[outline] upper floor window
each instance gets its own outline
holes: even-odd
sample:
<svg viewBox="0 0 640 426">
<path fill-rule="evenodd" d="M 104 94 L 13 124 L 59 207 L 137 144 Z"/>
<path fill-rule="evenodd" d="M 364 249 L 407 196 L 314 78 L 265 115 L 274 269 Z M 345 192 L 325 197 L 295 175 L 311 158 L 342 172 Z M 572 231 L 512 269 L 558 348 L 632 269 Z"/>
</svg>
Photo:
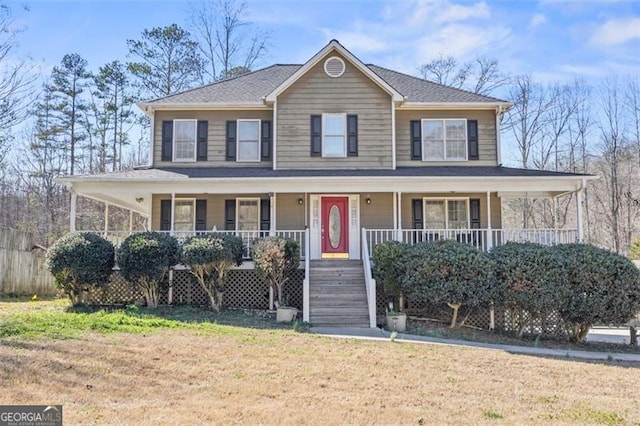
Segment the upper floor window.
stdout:
<svg viewBox="0 0 640 426">
<path fill-rule="evenodd" d="M 346 125 L 346 114 L 331 114 L 325 113 L 323 116 L 323 129 L 322 152 L 323 157 L 346 157 L 346 134 L 347 130 Z"/>
<path fill-rule="evenodd" d="M 325 113 L 321 115 L 311 115 L 311 156 L 320 156 L 330 158 L 337 158 L 351 156 L 358 156 L 358 116 L 356 115 L 341 113 Z"/>
<path fill-rule="evenodd" d="M 422 119 L 422 157 L 423 161 L 454 161 L 467 160 L 467 133 L 466 120 L 462 119 Z"/>
<path fill-rule="evenodd" d="M 243 119 L 237 121 L 237 132 L 238 136 L 237 149 L 237 161 L 242 162 L 255 162 L 260 161 L 260 120 L 247 120 Z"/>
<path fill-rule="evenodd" d="M 173 161 L 196 161 L 197 126 L 197 120 L 173 120 Z"/>
</svg>

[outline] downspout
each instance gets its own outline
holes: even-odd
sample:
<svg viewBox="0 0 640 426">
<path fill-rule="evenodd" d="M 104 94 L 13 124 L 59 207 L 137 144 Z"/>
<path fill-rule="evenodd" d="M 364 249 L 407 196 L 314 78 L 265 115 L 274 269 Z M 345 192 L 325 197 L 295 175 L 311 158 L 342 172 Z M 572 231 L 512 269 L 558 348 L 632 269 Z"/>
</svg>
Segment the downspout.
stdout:
<svg viewBox="0 0 640 426">
<path fill-rule="evenodd" d="M 272 141 L 272 152 L 273 170 L 277 170 L 277 142 L 277 98 L 273 105 L 273 118 Z"/>
<path fill-rule="evenodd" d="M 582 215 L 583 217 L 582 206 L 582 198 L 583 192 L 586 186 L 586 179 L 582 178 L 580 182 L 580 186 L 577 191 L 577 232 L 578 242 L 581 243 L 583 242 L 583 220 Z"/>
<path fill-rule="evenodd" d="M 498 105 L 496 109 L 496 119 L 495 123 L 496 135 L 496 154 L 497 158 L 496 159 L 498 166 L 502 165 L 501 156 L 501 133 L 500 129 L 501 125 L 500 124 L 502 113 L 502 106 Z"/>
<path fill-rule="evenodd" d="M 153 167 L 154 163 L 154 142 L 155 128 L 154 130 L 155 122 L 155 110 L 151 109 L 150 120 L 150 142 L 149 157 L 149 161 L 148 163 L 149 167 Z"/>
<path fill-rule="evenodd" d="M 392 96 L 391 103 L 391 131 L 392 153 L 392 170 L 396 170 L 396 118 L 395 103 Z"/>
</svg>

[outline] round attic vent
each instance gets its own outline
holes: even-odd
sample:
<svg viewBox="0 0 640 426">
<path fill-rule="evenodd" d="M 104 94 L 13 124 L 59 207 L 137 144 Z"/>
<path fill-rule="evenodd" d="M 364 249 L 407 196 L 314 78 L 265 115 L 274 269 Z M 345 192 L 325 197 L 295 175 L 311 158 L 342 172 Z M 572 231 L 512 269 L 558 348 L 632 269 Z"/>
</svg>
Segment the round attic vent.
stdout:
<svg viewBox="0 0 640 426">
<path fill-rule="evenodd" d="M 339 77 L 344 74 L 345 68 L 345 64 L 343 60 L 338 57 L 334 56 L 327 59 L 324 64 L 324 69 L 326 74 L 331 77 L 335 78 Z"/>
</svg>

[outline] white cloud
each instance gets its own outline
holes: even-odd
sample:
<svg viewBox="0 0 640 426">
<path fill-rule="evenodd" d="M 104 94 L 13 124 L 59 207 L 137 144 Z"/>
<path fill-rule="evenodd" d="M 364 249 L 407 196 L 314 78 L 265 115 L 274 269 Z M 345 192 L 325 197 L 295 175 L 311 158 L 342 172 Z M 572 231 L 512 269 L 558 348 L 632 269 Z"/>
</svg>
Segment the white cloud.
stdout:
<svg viewBox="0 0 640 426">
<path fill-rule="evenodd" d="M 531 29 L 535 29 L 543 25 L 547 22 L 547 19 L 545 15 L 539 13 L 535 13 L 531 18 L 529 22 L 529 28 Z"/>
<path fill-rule="evenodd" d="M 374 53 L 385 51 L 390 48 L 387 42 L 375 36 L 375 35 L 360 31 L 337 31 L 329 29 L 324 29 L 323 32 L 327 39 L 336 39 L 344 46 L 352 52 L 359 52 L 359 54 Z"/>
<path fill-rule="evenodd" d="M 593 46 L 606 47 L 619 45 L 635 39 L 640 39 L 640 17 L 632 17 L 630 18 L 612 19 L 597 27 L 588 42 Z"/>
<path fill-rule="evenodd" d="M 418 2 L 415 8 L 411 13 L 408 23 L 413 26 L 448 24 L 446 23 L 462 22 L 471 19 L 488 19 L 491 15 L 489 6 L 484 1 L 467 6 L 462 4 L 456 4 L 445 1 L 435 2 L 426 0 Z"/>
<path fill-rule="evenodd" d="M 498 44 L 504 43 L 510 35 L 510 30 L 504 26 L 482 27 L 468 25 L 456 24 L 445 26 L 433 33 L 425 34 L 419 41 L 416 46 L 423 60 L 430 59 L 441 53 L 461 59 L 489 53 Z"/>
</svg>

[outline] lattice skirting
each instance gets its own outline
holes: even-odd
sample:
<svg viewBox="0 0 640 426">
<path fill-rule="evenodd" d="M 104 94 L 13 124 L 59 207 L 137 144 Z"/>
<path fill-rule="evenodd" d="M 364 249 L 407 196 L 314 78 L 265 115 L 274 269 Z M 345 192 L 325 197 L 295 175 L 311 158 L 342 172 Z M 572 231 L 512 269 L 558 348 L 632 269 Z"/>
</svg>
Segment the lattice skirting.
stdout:
<svg viewBox="0 0 640 426">
<path fill-rule="evenodd" d="M 261 281 L 253 269 L 235 269 L 230 271 L 223 298 L 223 306 L 227 308 L 246 309 L 269 309 L 269 290 L 268 285 Z M 208 297 L 195 278 L 186 270 L 175 270 L 171 290 L 168 282 L 162 284 L 160 294 L 160 304 L 169 304 L 169 293 L 171 292 L 172 304 L 184 304 L 204 306 L 208 306 L 209 302 Z M 142 293 L 132 284 L 128 282 L 115 270 L 109 284 L 102 289 L 94 290 L 90 292 L 87 299 L 89 303 L 104 305 L 143 303 L 144 299 Z M 304 270 L 298 268 L 287 284 L 284 291 L 284 297 L 287 305 L 302 309 Z"/>
<path fill-rule="evenodd" d="M 558 313 L 554 311 L 549 313 L 543 317 L 531 321 L 525 328 L 524 334 L 537 335 L 566 338 L 568 329 Z M 448 306 L 422 302 L 417 303 L 407 299 L 405 309 L 408 315 L 439 320 L 448 323 L 451 319 L 452 311 Z M 494 321 L 496 330 L 511 334 L 517 333 L 520 316 L 526 315 L 526 313 L 514 311 L 498 306 L 494 310 Z M 468 308 L 462 305 L 457 318 L 461 321 L 466 318 L 465 324 L 474 327 L 485 329 L 489 329 L 490 323 L 490 309 L 486 307 Z M 377 315 L 383 317 L 388 303 L 380 289 L 377 289 Z"/>
</svg>

